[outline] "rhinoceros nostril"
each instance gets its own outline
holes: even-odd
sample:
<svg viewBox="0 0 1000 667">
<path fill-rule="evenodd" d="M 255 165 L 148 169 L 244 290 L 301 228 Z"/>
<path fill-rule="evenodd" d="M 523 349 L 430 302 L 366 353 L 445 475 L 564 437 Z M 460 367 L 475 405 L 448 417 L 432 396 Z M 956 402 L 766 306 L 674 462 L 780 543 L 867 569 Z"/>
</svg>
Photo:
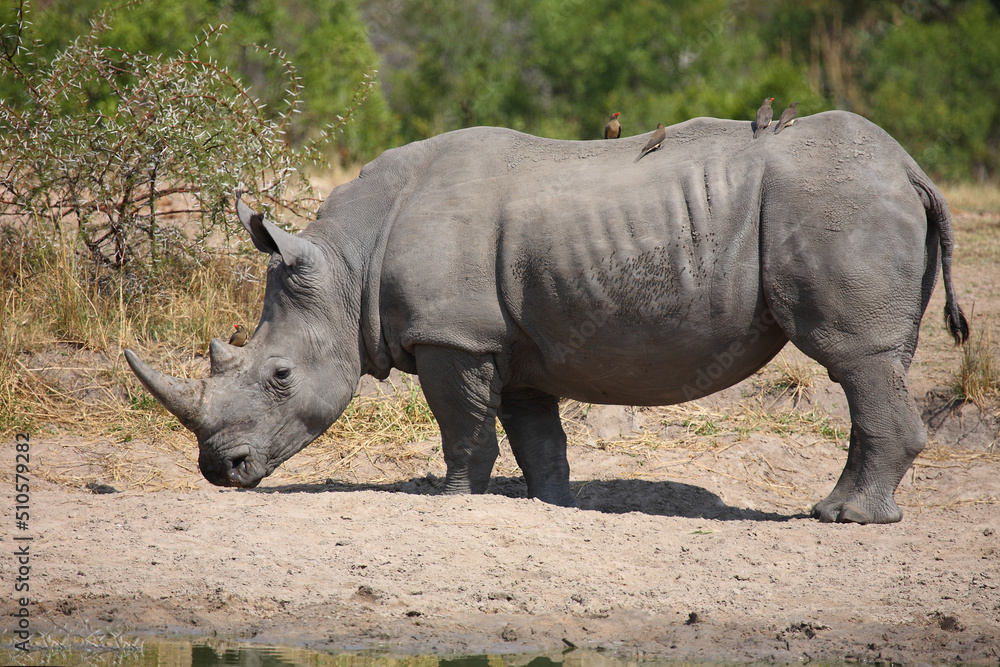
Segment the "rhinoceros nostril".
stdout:
<svg viewBox="0 0 1000 667">
<path fill-rule="evenodd" d="M 236 477 L 247 477 L 249 470 L 249 455 L 241 455 L 231 459 L 232 475 Z"/>
<path fill-rule="evenodd" d="M 249 445 L 244 444 L 232 449 L 228 454 L 228 461 L 231 472 L 238 475 L 247 472 L 250 464 L 249 457 L 251 453 L 251 449 Z"/>
</svg>

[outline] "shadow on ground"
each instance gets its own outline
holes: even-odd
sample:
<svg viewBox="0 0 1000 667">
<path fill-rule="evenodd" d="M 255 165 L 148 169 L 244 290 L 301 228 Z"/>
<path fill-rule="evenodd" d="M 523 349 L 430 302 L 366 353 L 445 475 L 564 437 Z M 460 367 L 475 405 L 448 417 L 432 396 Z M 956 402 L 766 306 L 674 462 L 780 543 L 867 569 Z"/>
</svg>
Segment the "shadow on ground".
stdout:
<svg viewBox="0 0 1000 667">
<path fill-rule="evenodd" d="M 699 486 L 670 481 L 657 481 L 615 479 L 571 482 L 571 487 L 580 509 L 612 514 L 636 512 L 648 515 L 722 520 L 783 521 L 809 517 L 805 514 L 782 514 L 729 506 L 717 495 Z M 440 495 L 444 480 L 431 475 L 402 482 L 380 484 L 368 483 L 347 483 L 328 479 L 325 483 L 281 485 L 240 491 L 254 493 L 305 493 L 346 492 L 368 490 L 417 495 Z M 526 486 L 522 477 L 494 477 L 491 481 L 489 493 L 510 498 L 527 498 Z"/>
</svg>

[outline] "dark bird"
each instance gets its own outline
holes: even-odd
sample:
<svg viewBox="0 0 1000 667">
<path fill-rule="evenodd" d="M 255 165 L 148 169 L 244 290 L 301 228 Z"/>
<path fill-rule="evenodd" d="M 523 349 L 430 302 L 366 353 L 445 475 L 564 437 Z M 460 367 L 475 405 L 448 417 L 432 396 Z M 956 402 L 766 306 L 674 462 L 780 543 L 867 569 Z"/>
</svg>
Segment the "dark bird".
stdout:
<svg viewBox="0 0 1000 667">
<path fill-rule="evenodd" d="M 637 162 L 648 153 L 658 149 L 661 145 L 665 138 L 665 128 L 662 123 L 658 123 L 656 129 L 635 161 Z"/>
<path fill-rule="evenodd" d="M 782 113 L 776 128 L 775 128 L 774 133 L 776 134 L 782 131 L 785 127 L 789 126 L 795 122 L 797 114 L 797 108 L 798 101 L 797 101 L 790 104 Z"/>
<path fill-rule="evenodd" d="M 618 139 L 621 134 L 621 126 L 618 120 L 620 113 L 616 112 L 611 115 L 609 122 L 606 125 L 604 132 L 604 139 Z"/>
<path fill-rule="evenodd" d="M 241 347 L 245 345 L 248 340 L 249 336 L 244 326 L 240 324 L 233 325 L 235 330 L 229 340 L 229 344 L 232 345 Z"/>
<path fill-rule="evenodd" d="M 769 97 L 764 99 L 762 106 L 758 109 L 754 129 L 754 138 L 756 139 L 761 132 L 770 125 L 773 115 L 773 111 L 771 104 L 775 98 Z"/>
</svg>

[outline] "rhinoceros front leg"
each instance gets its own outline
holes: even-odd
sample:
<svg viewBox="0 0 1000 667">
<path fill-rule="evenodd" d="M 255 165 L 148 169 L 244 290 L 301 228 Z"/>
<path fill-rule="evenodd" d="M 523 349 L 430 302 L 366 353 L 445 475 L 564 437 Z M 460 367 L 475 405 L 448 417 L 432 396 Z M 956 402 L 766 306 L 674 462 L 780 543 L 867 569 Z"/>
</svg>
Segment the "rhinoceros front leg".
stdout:
<svg viewBox="0 0 1000 667">
<path fill-rule="evenodd" d="M 813 515 L 823 521 L 867 523 L 888 523 L 900 521 L 902 513 L 894 499 L 894 492 L 906 471 L 926 444 L 927 434 L 915 404 L 908 391 L 907 369 L 898 359 L 877 357 L 866 360 L 852 371 L 836 371 L 849 402 L 852 421 L 851 438 L 847 461 L 843 472 L 831 494 L 813 508 Z"/>
<path fill-rule="evenodd" d="M 500 403 L 500 385 L 498 372 L 492 355 L 478 356 L 447 348 L 432 346 L 418 346 L 415 351 L 417 369 L 423 392 L 441 430 L 443 454 L 447 468 L 445 492 L 450 494 L 465 493 L 485 493 L 488 487 L 493 466 L 499 453 L 496 432 L 496 418 Z"/>
<path fill-rule="evenodd" d="M 513 452 L 526 480 L 529 496 L 551 504 L 570 507 L 575 506 L 575 500 L 569 487 L 569 466 L 566 453 L 567 439 L 561 424 L 557 397 L 547 394 L 530 397 L 516 397 L 505 394 L 502 398 L 499 416 L 506 432 Z"/>
</svg>

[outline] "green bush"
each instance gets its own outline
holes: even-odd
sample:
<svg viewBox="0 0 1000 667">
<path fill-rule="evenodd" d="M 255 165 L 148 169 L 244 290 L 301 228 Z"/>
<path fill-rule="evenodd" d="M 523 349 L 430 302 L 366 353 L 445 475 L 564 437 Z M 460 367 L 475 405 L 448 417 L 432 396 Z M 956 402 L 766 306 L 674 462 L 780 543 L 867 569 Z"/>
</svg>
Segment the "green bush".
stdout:
<svg viewBox="0 0 1000 667">
<path fill-rule="evenodd" d="M 109 29 L 111 14 L 97 13 L 90 30 L 50 58 L 43 57 L 43 45 L 30 39 L 30 30 L 23 7 L 3 27 L 0 75 L 24 96 L 0 102 L 0 215 L 7 225 L 26 231 L 35 237 L 63 244 L 78 244 L 95 267 L 123 270 L 146 277 L 156 275 L 178 257 L 198 258 L 212 240 L 226 239 L 237 224 L 231 212 L 234 192 L 241 188 L 254 194 L 259 206 L 272 211 L 284 208 L 301 214 L 309 189 L 299 170 L 320 157 L 324 141 L 344 126 L 373 87 L 373 73 L 363 76 L 348 107 L 335 123 L 317 131 L 311 139 L 294 146 L 288 139 L 289 123 L 301 107 L 302 83 L 291 62 L 272 50 L 267 57 L 282 64 L 287 93 L 284 107 L 266 112 L 241 81 L 212 58 L 201 56 L 223 32 L 222 26 L 209 29 L 192 46 L 169 57 L 128 51 L 103 45 L 102 38 Z"/>
<path fill-rule="evenodd" d="M 223 25 L 228 26 L 198 51 L 201 58 L 213 60 L 239 78 L 253 97 L 259 100 L 264 116 L 276 121 L 287 104 L 289 82 L 281 58 L 273 58 L 269 49 L 258 49 L 254 44 L 267 44 L 293 62 L 302 83 L 297 114 L 286 122 L 287 139 L 295 143 L 314 138 L 350 104 L 358 81 L 377 66 L 378 58 L 369 42 L 354 0 L 171 0 L 167 2 L 144 0 L 58 0 L 43 3 L 36 0 L 39 10 L 32 12 L 32 36 L 40 41 L 36 50 L 42 62 L 47 62 L 79 36 L 89 33 L 91 17 L 103 10 L 114 12 L 113 20 L 99 38 L 99 43 L 125 52 L 169 56 L 185 51 L 206 26 Z M 378 88 L 373 89 L 364 107 L 356 110 L 356 121 L 329 138 L 329 152 L 345 163 L 371 158 L 386 147 L 387 137 L 393 137 L 395 124 Z M 17 81 L 0 79 L 0 100 L 24 99 L 23 91 Z M 4 22 L 12 20 L 15 14 L 1 17 Z"/>
<path fill-rule="evenodd" d="M 559 139 L 600 139 L 609 114 L 620 111 L 625 136 L 652 131 L 657 122 L 670 124 L 705 115 L 751 120 L 765 94 L 776 96 L 778 105 L 801 99 L 803 113 L 814 113 L 830 107 L 808 78 L 806 64 L 794 64 L 770 52 L 749 22 L 747 0 L 686 0 L 670 3 L 585 0 L 366 0 L 361 4 L 375 44 L 383 55 L 385 95 L 398 118 L 404 140 L 415 140 L 448 130 L 475 125 L 499 125 Z"/>
<path fill-rule="evenodd" d="M 887 29 L 885 36 L 872 44 L 866 58 L 869 63 L 864 83 L 870 91 L 871 118 L 894 136 L 927 171 L 950 180 L 988 180 L 1000 173 L 1000 77 L 1000 12 L 984 0 L 977 0 L 956 11 L 952 21 L 921 22 L 908 14 Z"/>
</svg>

